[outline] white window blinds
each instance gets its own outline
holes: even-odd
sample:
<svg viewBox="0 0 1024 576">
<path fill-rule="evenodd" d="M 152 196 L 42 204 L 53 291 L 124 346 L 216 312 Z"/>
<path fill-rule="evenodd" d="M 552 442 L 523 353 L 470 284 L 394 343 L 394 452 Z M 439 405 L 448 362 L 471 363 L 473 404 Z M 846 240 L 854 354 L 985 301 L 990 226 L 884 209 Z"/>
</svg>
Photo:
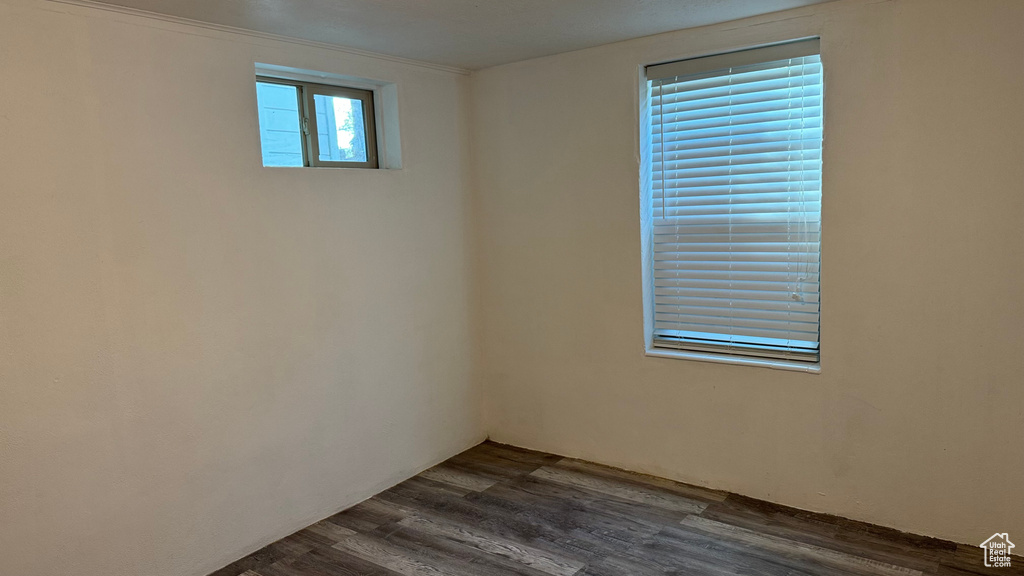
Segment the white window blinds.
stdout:
<svg viewBox="0 0 1024 576">
<path fill-rule="evenodd" d="M 648 67 L 647 74 L 650 84 L 652 217 L 654 345 L 662 347 L 814 362 L 818 360 L 822 113 L 823 82 L 817 39 Z"/>
</svg>

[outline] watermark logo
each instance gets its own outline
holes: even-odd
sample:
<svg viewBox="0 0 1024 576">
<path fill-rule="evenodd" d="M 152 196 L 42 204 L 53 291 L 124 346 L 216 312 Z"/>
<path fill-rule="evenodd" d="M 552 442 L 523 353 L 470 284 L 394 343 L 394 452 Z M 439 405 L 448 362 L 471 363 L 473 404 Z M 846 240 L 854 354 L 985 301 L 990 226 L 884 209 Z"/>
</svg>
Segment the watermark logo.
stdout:
<svg viewBox="0 0 1024 576">
<path fill-rule="evenodd" d="M 1016 546 L 1008 539 L 1008 533 L 996 533 L 979 546 L 984 549 L 984 563 L 985 567 L 1007 568 L 1011 566 L 1011 550 Z"/>
</svg>

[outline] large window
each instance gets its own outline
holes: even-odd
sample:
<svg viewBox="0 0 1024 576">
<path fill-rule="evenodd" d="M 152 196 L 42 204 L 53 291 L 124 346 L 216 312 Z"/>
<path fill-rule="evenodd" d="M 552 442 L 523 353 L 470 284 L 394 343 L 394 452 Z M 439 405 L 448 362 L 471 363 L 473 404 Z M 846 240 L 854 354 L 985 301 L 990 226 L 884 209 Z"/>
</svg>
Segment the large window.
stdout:
<svg viewBox="0 0 1024 576">
<path fill-rule="evenodd" d="M 646 196 L 647 272 L 653 346 L 708 353 L 816 362 L 819 358 L 819 278 L 820 262 L 823 81 L 817 39 L 647 67 L 649 132 L 644 159 L 649 192 Z"/>
<path fill-rule="evenodd" d="M 262 153 L 264 166 L 318 166 L 378 168 L 374 119 L 373 92 L 365 90 L 260 77 L 256 83 Z"/>
</svg>

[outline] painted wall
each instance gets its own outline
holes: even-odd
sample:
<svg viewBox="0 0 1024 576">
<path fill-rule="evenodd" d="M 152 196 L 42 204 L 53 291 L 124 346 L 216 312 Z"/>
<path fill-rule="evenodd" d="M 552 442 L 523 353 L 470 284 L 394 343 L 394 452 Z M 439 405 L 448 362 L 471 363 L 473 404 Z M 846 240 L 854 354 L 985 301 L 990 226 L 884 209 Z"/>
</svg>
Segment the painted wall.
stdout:
<svg viewBox="0 0 1024 576">
<path fill-rule="evenodd" d="M 489 69 L 471 77 L 388 59 L 36 0 L 0 0 L 0 413 L 0 575 L 198 576 L 386 487 L 482 439 L 485 428 L 498 440 L 582 457 L 804 507 L 975 544 L 997 530 L 1023 531 L 1024 412 L 1024 130 L 1024 5 L 1015 0 L 851 0 L 711 27 L 673 33 Z M 822 324 L 823 374 L 815 375 L 647 357 L 643 353 L 636 125 L 638 71 L 642 64 L 821 34 L 827 81 Z M 253 72 L 254 61 L 398 83 L 403 146 L 403 170 L 270 169 L 261 167 Z M 482 422 L 476 368 L 488 402 Z"/>
<path fill-rule="evenodd" d="M 337 51 L 37 0 L 0 0 L 0 409 L 0 574 L 7 576 L 199 576 L 370 495 L 484 439 L 477 394 L 473 385 L 468 244 L 467 81 L 461 74 Z M 261 167 L 254 81 L 254 61 L 397 82 L 404 154 L 402 170 L 274 169 Z"/>
<path fill-rule="evenodd" d="M 846 0 L 748 20 L 672 33 L 483 70 L 473 76 L 474 133 L 483 353 L 488 431 L 498 441 L 572 455 L 800 507 L 975 544 L 997 531 L 1024 532 L 1024 451 L 1024 33 L 1024 3 L 1017 0 Z M 637 139 L 638 75 L 642 65 L 820 34 L 826 78 L 822 272 L 822 374 L 817 375 L 644 356 L 642 311 Z"/>
</svg>

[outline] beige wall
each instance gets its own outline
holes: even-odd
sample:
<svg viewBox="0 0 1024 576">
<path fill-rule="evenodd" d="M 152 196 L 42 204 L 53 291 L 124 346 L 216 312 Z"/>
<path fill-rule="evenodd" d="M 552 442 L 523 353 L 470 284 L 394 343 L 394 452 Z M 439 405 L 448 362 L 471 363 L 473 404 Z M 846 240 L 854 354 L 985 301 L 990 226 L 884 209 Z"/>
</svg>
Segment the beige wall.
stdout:
<svg viewBox="0 0 1024 576">
<path fill-rule="evenodd" d="M 0 0 L 0 576 L 199 576 L 417 472 L 484 438 L 472 376 L 467 235 L 466 76 L 336 51 L 36 0 Z M 255 106 L 254 61 L 397 82 L 399 90 L 404 170 L 262 169 Z"/>
<path fill-rule="evenodd" d="M 483 362 L 488 431 L 499 441 L 577 456 L 792 505 L 975 544 L 997 531 L 1024 533 L 1024 454 L 1024 47 L 1024 3 L 1017 0 L 850 0 L 705 28 L 672 33 L 493 68 L 474 75 L 474 148 L 478 155 L 476 212 L 481 266 Z M 814 375 L 644 356 L 636 121 L 639 65 L 820 34 L 826 78 L 823 226 L 822 374 Z"/>
</svg>

